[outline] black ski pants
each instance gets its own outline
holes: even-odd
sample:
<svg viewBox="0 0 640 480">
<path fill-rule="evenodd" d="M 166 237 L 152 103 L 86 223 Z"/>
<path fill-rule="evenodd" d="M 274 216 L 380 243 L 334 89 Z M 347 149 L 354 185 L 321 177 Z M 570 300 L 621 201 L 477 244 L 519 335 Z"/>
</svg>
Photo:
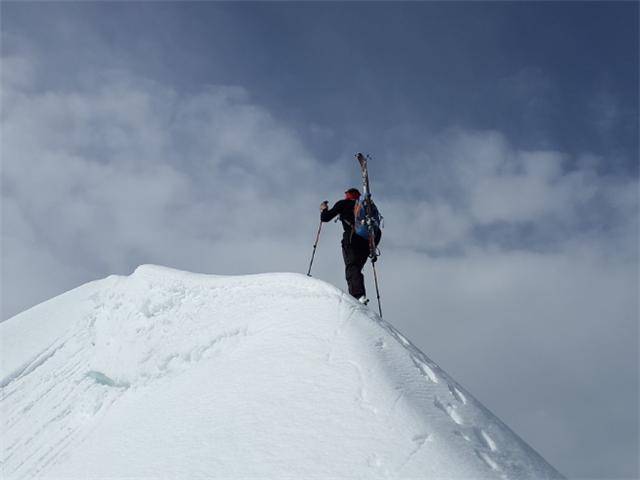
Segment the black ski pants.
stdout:
<svg viewBox="0 0 640 480">
<path fill-rule="evenodd" d="M 348 238 L 343 238 L 342 243 L 342 250 L 345 267 L 345 274 L 349 292 L 353 297 L 358 298 L 366 294 L 362 270 L 367 261 L 369 254 L 369 246 L 367 241 L 354 235 L 352 241 Z"/>
</svg>

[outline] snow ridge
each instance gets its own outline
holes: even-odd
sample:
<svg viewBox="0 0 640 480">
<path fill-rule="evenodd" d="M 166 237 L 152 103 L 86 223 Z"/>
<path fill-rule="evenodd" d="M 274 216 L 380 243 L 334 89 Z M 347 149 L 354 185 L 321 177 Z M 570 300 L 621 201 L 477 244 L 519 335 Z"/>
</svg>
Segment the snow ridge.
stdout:
<svg viewBox="0 0 640 480">
<path fill-rule="evenodd" d="M 330 284 L 301 275 L 285 273 L 229 277 L 194 274 L 145 264 L 128 277 L 112 277 L 85 285 L 28 310 L 0 325 L 3 352 L 0 372 L 3 433 L 1 457 L 3 478 L 209 477 L 400 478 L 562 478 L 560 474 L 390 324 Z"/>
</svg>

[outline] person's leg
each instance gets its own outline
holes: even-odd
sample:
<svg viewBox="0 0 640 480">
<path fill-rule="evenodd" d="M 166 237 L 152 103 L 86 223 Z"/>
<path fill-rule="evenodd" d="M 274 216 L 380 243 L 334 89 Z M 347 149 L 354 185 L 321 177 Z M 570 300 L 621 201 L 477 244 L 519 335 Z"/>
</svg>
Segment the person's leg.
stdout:
<svg viewBox="0 0 640 480">
<path fill-rule="evenodd" d="M 358 298 L 365 295 L 364 277 L 361 271 L 368 256 L 365 255 L 363 261 L 362 253 L 351 245 L 343 243 L 342 248 L 344 263 L 345 261 L 345 276 L 347 281 L 349 293 L 354 297 Z"/>
<path fill-rule="evenodd" d="M 357 269 L 357 295 L 353 295 L 357 298 L 359 298 L 362 296 L 366 296 L 364 277 L 362 271 L 367 262 L 369 254 L 368 246 L 366 249 L 360 248 L 355 250 L 355 266 Z"/>
</svg>

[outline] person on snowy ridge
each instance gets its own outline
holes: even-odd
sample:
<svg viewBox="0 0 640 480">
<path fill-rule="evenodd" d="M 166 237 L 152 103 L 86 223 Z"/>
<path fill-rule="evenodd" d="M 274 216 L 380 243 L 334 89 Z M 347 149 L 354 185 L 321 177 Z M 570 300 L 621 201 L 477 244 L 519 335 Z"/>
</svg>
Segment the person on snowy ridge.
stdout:
<svg viewBox="0 0 640 480">
<path fill-rule="evenodd" d="M 368 304 L 362 271 L 370 252 L 369 240 L 355 233 L 355 216 L 354 211 L 361 194 L 356 188 L 351 188 L 345 192 L 345 198 L 338 201 L 330 210 L 326 201 L 320 205 L 322 222 L 329 222 L 338 215 L 344 230 L 342 241 L 342 252 L 345 265 L 345 274 L 350 294 L 364 304 Z M 375 245 L 377 246 L 381 237 L 381 229 L 375 228 Z"/>
</svg>

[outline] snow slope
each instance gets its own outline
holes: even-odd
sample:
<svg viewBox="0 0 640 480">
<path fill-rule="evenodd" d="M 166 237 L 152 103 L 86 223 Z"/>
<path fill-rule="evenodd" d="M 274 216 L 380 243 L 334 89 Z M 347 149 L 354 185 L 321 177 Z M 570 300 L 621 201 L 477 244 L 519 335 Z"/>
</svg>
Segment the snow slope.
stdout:
<svg viewBox="0 0 640 480">
<path fill-rule="evenodd" d="M 558 472 L 389 324 L 330 284 L 298 274 L 270 274 L 232 277 L 194 274 L 153 266 L 140 266 L 130 277 L 110 277 L 81 286 L 18 315 L 0 325 L 1 352 L 2 478 L 52 477 L 57 478 L 247 478 L 404 478 L 559 478 Z"/>
</svg>

